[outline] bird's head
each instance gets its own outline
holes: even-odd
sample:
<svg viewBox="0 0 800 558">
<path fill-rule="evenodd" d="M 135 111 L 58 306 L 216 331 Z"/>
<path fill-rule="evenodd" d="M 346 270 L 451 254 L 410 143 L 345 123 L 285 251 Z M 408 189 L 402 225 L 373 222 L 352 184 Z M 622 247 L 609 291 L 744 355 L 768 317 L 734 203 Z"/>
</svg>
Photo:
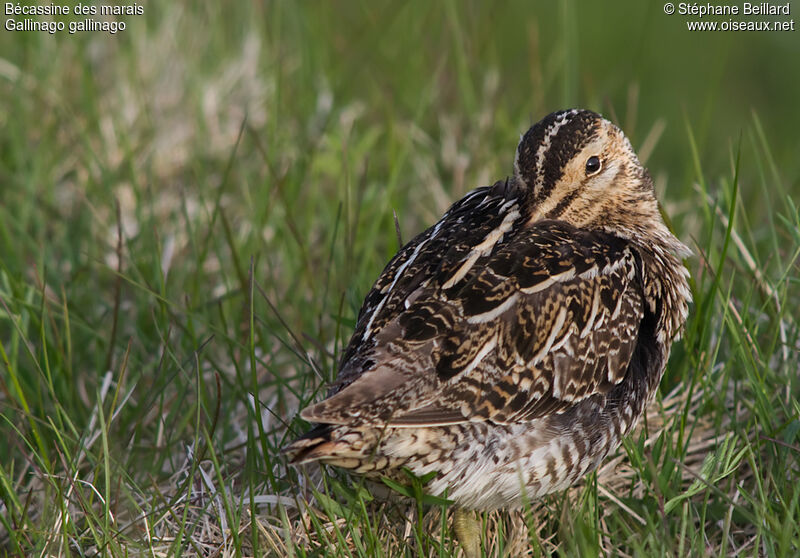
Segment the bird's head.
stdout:
<svg viewBox="0 0 800 558">
<path fill-rule="evenodd" d="M 592 111 L 574 109 L 552 113 L 530 128 L 522 137 L 518 146 L 515 161 L 515 178 L 525 186 L 531 223 L 543 219 L 554 219 L 566 221 L 578 227 L 603 229 L 627 237 L 643 235 L 670 236 L 660 216 L 651 178 L 640 162 L 629 141 L 618 127 Z"/>
</svg>

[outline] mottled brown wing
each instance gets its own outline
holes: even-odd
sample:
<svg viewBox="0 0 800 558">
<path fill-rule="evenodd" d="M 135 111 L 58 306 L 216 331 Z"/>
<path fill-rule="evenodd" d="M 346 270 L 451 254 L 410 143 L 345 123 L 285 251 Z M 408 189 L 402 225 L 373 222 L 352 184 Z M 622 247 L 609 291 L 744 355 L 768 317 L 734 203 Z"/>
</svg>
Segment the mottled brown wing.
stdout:
<svg viewBox="0 0 800 558">
<path fill-rule="evenodd" d="M 416 297 L 423 297 L 436 288 L 436 278 L 450 273 L 470 255 L 473 248 L 481 243 L 495 231 L 513 224 L 514 216 L 519 214 L 516 196 L 520 193 L 513 184 L 501 181 L 492 186 L 475 189 L 453 205 L 437 223 L 407 243 L 389 262 L 365 298 L 358 317 L 355 330 L 340 362 L 338 377 L 330 389 L 329 396 L 338 392 L 366 372 L 374 369 L 384 357 L 377 335 L 407 310 L 409 303 Z M 386 341 L 387 333 L 381 338 Z"/>
<path fill-rule="evenodd" d="M 443 381 L 435 399 L 428 404 L 395 415 L 389 422 L 394 425 L 429 425 L 481 420 L 506 423 L 530 420 L 547 414 L 563 412 L 576 403 L 595 394 L 607 392 L 624 378 L 633 352 L 643 311 L 641 288 L 637 283 L 636 260 L 629 251 L 622 251 L 612 261 L 602 260 L 581 273 L 574 266 L 535 285 L 520 287 L 521 274 L 501 280 L 493 271 L 485 270 L 481 275 L 490 275 L 496 283 L 470 313 L 464 313 L 470 329 L 458 331 L 462 340 L 454 350 L 442 355 L 437 364 L 437 373 Z M 490 282 L 479 276 L 470 288 L 479 290 Z M 485 302 L 498 293 L 497 304 L 491 307 Z M 462 309 L 473 306 L 462 297 Z M 507 295 L 509 282 L 518 287 Z"/>
<path fill-rule="evenodd" d="M 452 332 L 437 332 L 445 341 L 436 362 L 436 374 L 442 382 L 434 400 L 419 407 L 396 413 L 389 422 L 394 425 L 428 425 L 480 420 L 515 423 L 562 411 L 593 394 L 605 393 L 624 378 L 634 347 L 644 307 L 636 257 L 625 242 L 609 235 L 569 229 L 564 224 L 542 223 L 503 246 L 473 278 L 430 299 L 460 308 L 460 320 Z M 421 298 L 399 320 L 408 324 L 402 336 L 421 340 L 425 337 L 415 333 L 409 317 L 432 312 Z"/>
<path fill-rule="evenodd" d="M 394 276 L 379 279 L 374 290 L 384 291 L 371 312 L 363 313 L 343 364 L 342 378 L 333 396 L 301 413 L 309 421 L 335 423 L 379 423 L 400 426 L 434 425 L 479 420 L 502 422 L 521 421 L 565 409 L 592 394 L 605 392 L 624 378 L 643 311 L 636 258 L 625 241 L 611 235 L 578 230 L 560 222 L 541 222 L 526 228 L 512 202 L 500 204 L 492 227 L 468 236 L 469 242 L 451 243 L 427 264 L 426 250 L 415 248 L 407 264 L 395 262 Z M 447 214 L 427 240 L 448 232 Z M 415 265 L 429 265 L 425 272 L 407 273 Z"/>
</svg>

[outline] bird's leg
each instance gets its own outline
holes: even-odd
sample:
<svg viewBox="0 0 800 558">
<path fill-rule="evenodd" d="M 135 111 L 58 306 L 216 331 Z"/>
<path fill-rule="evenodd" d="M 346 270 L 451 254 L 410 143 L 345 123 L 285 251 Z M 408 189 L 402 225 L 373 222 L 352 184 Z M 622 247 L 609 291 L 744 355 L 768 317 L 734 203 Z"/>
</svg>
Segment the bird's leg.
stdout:
<svg viewBox="0 0 800 558">
<path fill-rule="evenodd" d="M 454 514 L 454 528 L 456 537 L 463 549 L 466 558 L 480 558 L 480 525 L 475 517 L 474 512 L 460 508 L 456 508 Z"/>
</svg>

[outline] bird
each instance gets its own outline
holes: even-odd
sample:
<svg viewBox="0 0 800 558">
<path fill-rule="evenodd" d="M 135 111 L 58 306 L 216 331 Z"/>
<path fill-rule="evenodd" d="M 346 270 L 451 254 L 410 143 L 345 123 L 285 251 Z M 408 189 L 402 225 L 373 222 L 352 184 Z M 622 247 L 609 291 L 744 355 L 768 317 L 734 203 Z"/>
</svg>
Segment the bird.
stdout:
<svg viewBox="0 0 800 558">
<path fill-rule="evenodd" d="M 520 136 L 510 177 L 471 191 L 448 209 L 439 221 L 404 245 L 386 266 L 366 296 L 353 333 L 325 399 L 305 408 L 299 415 L 314 426 L 284 449 L 293 465 L 317 461 L 372 478 L 408 482 L 407 470 L 419 477 L 432 476 L 425 486 L 426 493 L 447 498 L 456 507 L 455 531 L 468 556 L 478 555 L 473 512 L 517 508 L 545 495 L 568 488 L 600 465 L 636 424 L 661 381 L 673 341 L 680 337 L 692 298 L 684 260 L 692 252 L 669 230 L 662 217 L 651 177 L 621 129 L 595 112 L 572 108 L 551 113 Z"/>
</svg>

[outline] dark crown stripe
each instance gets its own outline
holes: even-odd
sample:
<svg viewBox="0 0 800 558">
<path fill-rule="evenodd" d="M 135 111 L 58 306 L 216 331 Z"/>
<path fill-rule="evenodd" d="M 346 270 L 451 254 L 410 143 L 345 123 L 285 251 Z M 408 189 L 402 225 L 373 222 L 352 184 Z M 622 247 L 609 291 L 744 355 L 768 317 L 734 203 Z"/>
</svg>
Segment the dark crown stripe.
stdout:
<svg viewBox="0 0 800 558">
<path fill-rule="evenodd" d="M 537 155 L 540 147 L 545 141 L 547 137 L 548 141 L 557 131 L 564 124 L 564 120 L 568 118 L 573 111 L 558 111 L 550 114 L 533 126 L 525 133 L 521 139 L 517 149 L 517 160 L 518 170 L 521 176 L 528 185 L 532 186 L 535 179 L 535 173 L 537 165 Z"/>
<path fill-rule="evenodd" d="M 595 136 L 601 116 L 589 111 L 561 111 L 549 115 L 538 124 L 532 127 L 523 137 L 518 148 L 518 167 L 521 177 L 535 192 L 535 201 L 540 201 L 549 196 L 553 188 L 563 174 L 566 164 Z M 544 153 L 539 154 L 540 147 L 549 143 Z M 537 160 L 540 154 L 542 161 Z"/>
</svg>

